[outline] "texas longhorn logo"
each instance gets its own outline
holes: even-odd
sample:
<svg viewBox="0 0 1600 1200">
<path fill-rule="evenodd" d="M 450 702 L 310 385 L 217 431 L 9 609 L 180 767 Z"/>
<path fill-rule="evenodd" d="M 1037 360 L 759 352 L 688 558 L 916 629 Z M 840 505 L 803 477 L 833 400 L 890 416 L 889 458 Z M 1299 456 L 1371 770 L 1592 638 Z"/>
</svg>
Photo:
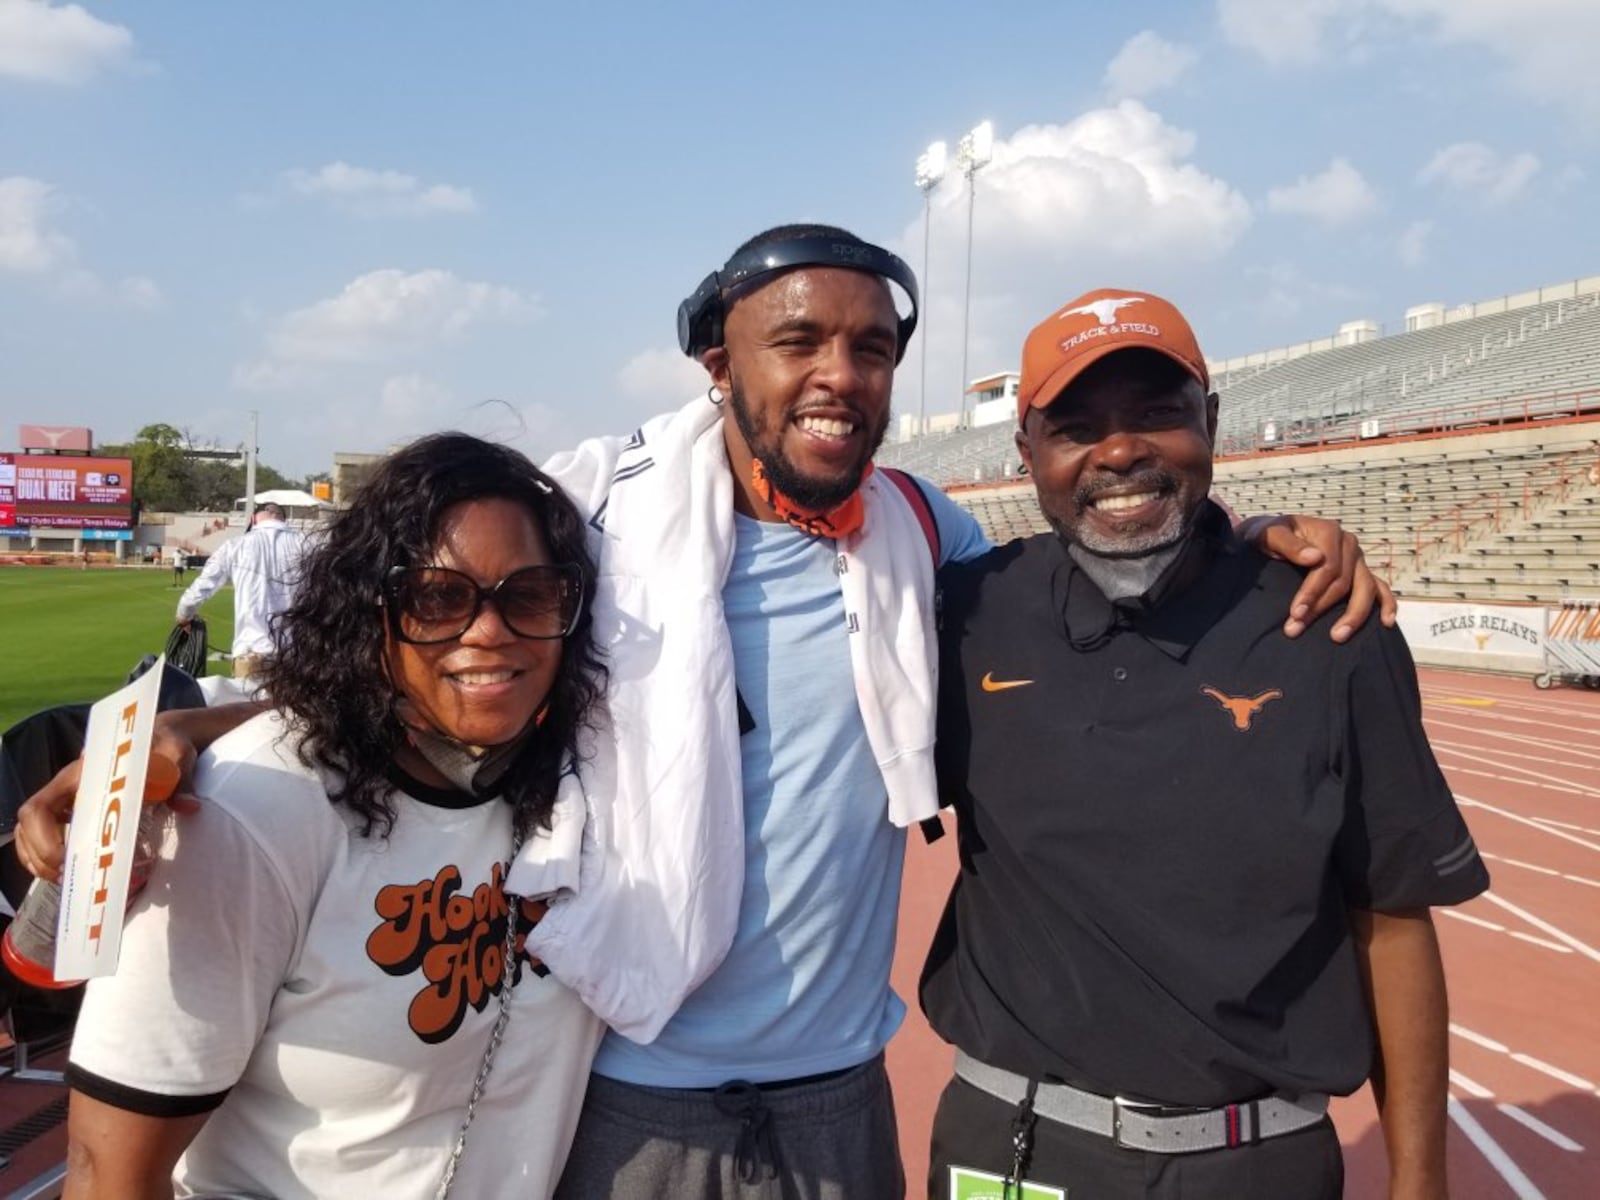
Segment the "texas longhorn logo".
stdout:
<svg viewBox="0 0 1600 1200">
<path fill-rule="evenodd" d="M 1283 698 L 1282 690 L 1272 689 L 1251 697 L 1232 697 L 1211 686 L 1200 688 L 1201 693 L 1212 698 L 1231 715 L 1235 730 L 1246 733 L 1251 727 L 1254 719 L 1270 701 Z"/>
<path fill-rule="evenodd" d="M 508 906 L 503 886 L 504 865 L 495 863 L 489 880 L 463 895 L 460 869 L 451 864 L 440 869 L 435 876 L 412 884 L 387 885 L 379 890 L 373 906 L 384 922 L 371 932 L 365 946 L 369 958 L 390 976 L 406 976 L 420 968 L 427 984 L 414 996 L 407 1013 L 410 1028 L 424 1043 L 435 1044 L 448 1040 L 460 1026 L 469 1006 L 480 1013 L 506 984 L 505 948 Z M 538 976 L 547 975 L 547 968 L 523 952 L 523 935 L 518 932 L 510 985 L 519 983 L 524 960 Z M 544 904 L 523 900 L 519 930 L 530 928 L 544 914 Z"/>
<path fill-rule="evenodd" d="M 1085 305 L 1063 311 L 1057 319 L 1062 319 L 1074 315 L 1093 315 L 1102 327 L 1110 326 L 1116 323 L 1118 310 L 1126 306 L 1143 302 L 1143 298 L 1135 296 L 1103 298 Z"/>
</svg>

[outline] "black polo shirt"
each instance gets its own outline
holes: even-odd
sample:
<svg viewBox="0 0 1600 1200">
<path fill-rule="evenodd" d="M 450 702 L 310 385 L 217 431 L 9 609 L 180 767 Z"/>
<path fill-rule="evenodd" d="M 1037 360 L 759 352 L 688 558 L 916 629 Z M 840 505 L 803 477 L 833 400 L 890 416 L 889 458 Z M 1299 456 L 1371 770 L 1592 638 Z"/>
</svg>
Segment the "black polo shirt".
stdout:
<svg viewBox="0 0 1600 1200">
<path fill-rule="evenodd" d="M 1277 1091 L 1350 1093 L 1368 1077 L 1374 1044 L 1350 934 L 1348 909 L 1393 910 L 1461 902 L 1487 887 L 1487 874 L 1424 736 L 1415 669 L 1402 636 L 1372 620 L 1342 647 L 1328 639 L 1329 616 L 1295 640 L 1280 632 L 1301 574 L 1236 542 L 1219 511 L 1209 508 L 1165 600 L 1113 606 L 1050 533 L 1011 544 L 941 572 L 940 790 L 958 812 L 961 868 L 922 977 L 921 1003 L 938 1033 L 978 1059 L 1025 1075 L 1167 1104 L 1211 1106 Z"/>
</svg>

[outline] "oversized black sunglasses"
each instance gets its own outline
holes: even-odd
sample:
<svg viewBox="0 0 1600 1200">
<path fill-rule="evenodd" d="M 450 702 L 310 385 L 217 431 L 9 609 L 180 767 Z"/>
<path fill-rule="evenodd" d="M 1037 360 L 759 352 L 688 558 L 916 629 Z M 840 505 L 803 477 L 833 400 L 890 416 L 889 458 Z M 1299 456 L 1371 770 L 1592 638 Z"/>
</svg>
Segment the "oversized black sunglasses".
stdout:
<svg viewBox="0 0 1600 1200">
<path fill-rule="evenodd" d="M 393 567 L 385 579 L 384 592 L 391 630 L 399 640 L 413 644 L 435 644 L 459 638 L 474 624 L 486 601 L 493 604 L 508 629 L 520 639 L 549 640 L 566 638 L 576 628 L 584 601 L 582 573 L 577 565 L 568 563 L 520 568 L 491 587 L 480 586 L 473 578 L 459 571 L 442 567 Z"/>
</svg>

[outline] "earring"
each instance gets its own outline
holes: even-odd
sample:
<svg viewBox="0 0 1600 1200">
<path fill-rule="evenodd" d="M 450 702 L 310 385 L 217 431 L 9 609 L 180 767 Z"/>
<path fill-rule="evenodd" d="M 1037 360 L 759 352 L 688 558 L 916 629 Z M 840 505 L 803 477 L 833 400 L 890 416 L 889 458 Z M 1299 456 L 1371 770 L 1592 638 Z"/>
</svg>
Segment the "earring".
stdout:
<svg viewBox="0 0 1600 1200">
<path fill-rule="evenodd" d="M 714 383 L 708 389 L 706 395 L 707 400 L 715 406 L 719 407 L 724 403 L 725 399 L 718 390 Z"/>
</svg>

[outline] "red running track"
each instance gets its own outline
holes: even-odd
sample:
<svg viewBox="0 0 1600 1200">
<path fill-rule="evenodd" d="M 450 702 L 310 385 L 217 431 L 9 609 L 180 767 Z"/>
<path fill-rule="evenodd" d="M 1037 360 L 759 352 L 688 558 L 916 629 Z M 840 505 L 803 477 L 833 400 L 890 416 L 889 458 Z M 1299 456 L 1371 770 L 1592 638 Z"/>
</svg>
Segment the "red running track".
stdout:
<svg viewBox="0 0 1600 1200">
<path fill-rule="evenodd" d="M 1454 1200 L 1582 1200 L 1600 1196 L 1600 709 L 1600 694 L 1567 689 L 1540 693 L 1524 680 L 1424 670 L 1422 684 L 1429 735 L 1494 876 L 1491 893 L 1437 919 L 1453 1001 L 1450 1165 Z M 950 1071 L 951 1055 L 915 1010 L 915 982 L 954 871 L 954 837 L 929 846 L 913 836 L 908 853 L 893 985 L 914 1007 L 889 1049 L 911 1198 L 922 1196 L 933 1107 Z M 60 1089 L 0 1081 L 0 1137 L 30 1118 L 48 1130 L 0 1164 L 0 1196 L 62 1159 L 65 1129 L 43 1118 Z M 1348 1196 L 1361 1199 L 1384 1196 L 1385 1157 L 1371 1099 L 1365 1091 L 1336 1105 L 1335 1115 L 1346 1150 Z"/>
<path fill-rule="evenodd" d="M 1452 1016 L 1449 1162 L 1453 1200 L 1574 1200 L 1600 1196 L 1600 694 L 1571 688 L 1540 692 L 1521 679 L 1423 669 L 1421 677 L 1428 734 L 1493 876 L 1490 893 L 1436 917 L 1450 988 Z M 914 1010 L 888 1049 L 911 1197 L 923 1196 L 929 1131 L 936 1100 L 950 1073 L 951 1053 Z M 914 1009 L 916 977 L 955 870 L 954 837 L 929 846 L 914 836 L 908 852 L 893 985 Z M 1348 1196 L 1361 1198 L 1385 1196 L 1386 1159 L 1371 1094 L 1365 1089 L 1333 1107 L 1346 1158 Z"/>
</svg>

